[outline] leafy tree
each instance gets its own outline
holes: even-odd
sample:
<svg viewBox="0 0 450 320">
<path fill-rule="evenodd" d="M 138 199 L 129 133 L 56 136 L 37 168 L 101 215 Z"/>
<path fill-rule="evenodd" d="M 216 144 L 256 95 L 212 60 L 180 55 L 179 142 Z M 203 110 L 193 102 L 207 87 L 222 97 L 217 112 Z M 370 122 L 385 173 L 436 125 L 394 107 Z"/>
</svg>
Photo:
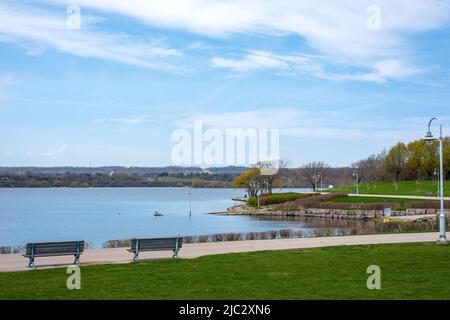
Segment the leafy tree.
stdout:
<svg viewBox="0 0 450 320">
<path fill-rule="evenodd" d="M 414 179 L 419 180 L 420 178 L 420 174 L 422 171 L 423 162 L 423 158 L 425 147 L 425 142 L 420 140 L 415 141 L 411 142 L 407 145 L 408 152 L 407 157 L 407 161 L 405 165 L 405 169 L 409 175 L 411 175 Z"/>
<path fill-rule="evenodd" d="M 438 148 L 439 142 L 435 141 L 437 142 L 434 142 L 430 145 L 425 145 L 422 159 L 422 163 L 421 167 L 422 171 L 427 177 L 428 179 L 432 179 L 433 176 L 435 172 L 439 167 L 439 152 Z"/>
<path fill-rule="evenodd" d="M 262 192 L 265 188 L 262 180 L 261 173 L 261 168 L 253 168 L 244 172 L 238 176 L 233 180 L 232 185 L 235 188 L 246 188 L 249 197 L 253 197 L 259 195 L 257 194 Z"/>
<path fill-rule="evenodd" d="M 444 138 L 443 151 L 443 156 L 444 164 L 443 162 L 444 172 L 444 178 L 446 179 L 450 179 L 450 137 L 446 137 Z"/>
<path fill-rule="evenodd" d="M 384 159 L 384 167 L 386 172 L 394 174 L 396 182 L 398 181 L 401 174 L 405 167 L 406 161 L 407 163 L 408 149 L 404 143 L 398 143 L 390 149 Z"/>
</svg>

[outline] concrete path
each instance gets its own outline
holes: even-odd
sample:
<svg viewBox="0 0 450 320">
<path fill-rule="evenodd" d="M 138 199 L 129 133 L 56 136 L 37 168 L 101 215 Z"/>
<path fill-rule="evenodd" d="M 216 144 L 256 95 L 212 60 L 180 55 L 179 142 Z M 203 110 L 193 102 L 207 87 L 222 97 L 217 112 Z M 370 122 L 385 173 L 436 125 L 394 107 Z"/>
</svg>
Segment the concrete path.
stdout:
<svg viewBox="0 0 450 320">
<path fill-rule="evenodd" d="M 353 197 L 366 197 L 385 198 L 398 198 L 407 199 L 426 200 L 440 200 L 440 197 L 426 196 L 422 196 L 402 195 L 386 195 L 368 194 L 348 194 L 348 196 Z M 450 200 L 450 197 L 444 197 L 444 200 Z"/>
<path fill-rule="evenodd" d="M 429 196 L 425 196 L 405 195 L 400 195 L 402 194 L 394 195 L 374 194 L 364 194 L 358 193 L 360 194 L 355 194 L 349 193 L 348 196 L 351 197 L 364 197 L 385 198 L 398 198 L 406 199 L 427 200 L 434 200 L 439 201 L 441 197 Z M 330 194 L 330 192 L 321 192 L 321 194 Z M 450 200 L 450 197 L 444 197 L 444 200 Z"/>
<path fill-rule="evenodd" d="M 246 252 L 268 250 L 274 250 L 297 249 L 346 245 L 356 245 L 390 243 L 435 242 L 438 237 L 438 233 L 411 233 L 407 234 L 389 234 L 324 237 L 269 240 L 259 240 L 226 242 L 185 244 L 180 252 L 180 258 L 195 258 L 207 255 L 242 252 Z M 106 264 L 127 263 L 131 262 L 132 256 L 125 248 L 114 248 L 110 249 L 105 249 L 87 250 L 81 257 L 81 265 Z M 0 254 L 0 272 L 30 270 L 27 266 L 28 259 L 24 258 L 21 254 Z M 50 257 L 36 258 L 36 265 L 38 269 L 61 267 L 65 267 L 73 262 L 72 256 L 63 256 L 61 257 Z M 140 255 L 141 260 L 146 259 L 162 259 L 171 257 L 171 252 L 145 252 Z M 450 233 L 447 233 L 447 237 L 450 237 Z"/>
</svg>

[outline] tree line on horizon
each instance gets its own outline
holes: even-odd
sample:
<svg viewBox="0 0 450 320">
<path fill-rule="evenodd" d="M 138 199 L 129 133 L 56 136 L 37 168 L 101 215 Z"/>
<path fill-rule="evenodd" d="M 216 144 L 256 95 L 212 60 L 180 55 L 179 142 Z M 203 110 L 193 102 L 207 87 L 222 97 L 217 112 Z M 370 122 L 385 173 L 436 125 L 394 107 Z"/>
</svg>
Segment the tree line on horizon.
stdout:
<svg viewBox="0 0 450 320">
<path fill-rule="evenodd" d="M 314 189 L 317 187 L 317 176 L 322 176 L 324 184 L 335 183 L 336 185 L 349 184 L 353 184 L 356 180 L 356 176 L 352 175 L 357 173 L 358 182 L 396 181 L 429 180 L 437 179 L 439 175 L 439 144 L 438 140 L 428 145 L 424 140 L 417 140 L 407 143 L 399 142 L 387 150 L 385 150 L 378 154 L 371 155 L 354 163 L 348 168 L 333 168 L 322 161 L 317 161 L 311 162 L 302 166 L 298 169 L 298 174 L 308 185 Z M 445 137 L 443 144 L 443 173 L 446 180 L 450 179 L 450 137 Z"/>
<path fill-rule="evenodd" d="M 287 160 L 283 161 L 277 173 L 271 177 L 261 175 L 261 168 L 259 164 L 237 176 L 233 182 L 233 187 L 245 187 L 251 197 L 265 192 L 271 193 L 273 188 L 280 187 L 308 187 L 315 191 L 320 188 L 326 189 L 331 185 L 337 186 L 354 184 L 357 178 L 359 182 L 399 181 L 422 180 L 432 180 L 438 178 L 439 170 L 439 141 L 428 144 L 422 140 L 416 140 L 408 143 L 399 142 L 387 150 L 369 156 L 354 163 L 349 167 L 334 168 L 323 161 L 313 161 L 296 168 L 286 168 Z M 450 137 L 445 137 L 443 145 L 443 163 L 445 179 L 450 179 Z"/>
</svg>

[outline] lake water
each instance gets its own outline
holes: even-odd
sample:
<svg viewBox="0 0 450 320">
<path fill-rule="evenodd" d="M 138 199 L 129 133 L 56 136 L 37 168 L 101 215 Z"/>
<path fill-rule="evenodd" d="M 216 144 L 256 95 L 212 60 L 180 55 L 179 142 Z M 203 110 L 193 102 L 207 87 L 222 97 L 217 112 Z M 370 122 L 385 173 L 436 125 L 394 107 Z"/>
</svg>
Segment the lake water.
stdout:
<svg viewBox="0 0 450 320">
<path fill-rule="evenodd" d="M 263 231 L 291 227 L 292 223 L 281 221 L 261 221 L 249 217 L 233 216 L 220 216 L 208 214 L 210 212 L 224 211 L 228 207 L 238 203 L 231 201 L 232 196 L 244 196 L 244 190 L 229 189 L 150 188 L 149 188 L 2 188 L 0 192 L 0 246 L 13 246 L 35 241 L 55 241 L 75 239 L 82 239 L 93 243 L 95 247 L 100 247 L 105 240 L 126 239 L 137 237 L 151 237 L 204 234 L 230 232 Z M 192 217 L 189 219 L 189 204 L 188 189 L 192 193 Z M 163 217 L 153 217 L 154 210 L 163 213 Z"/>
<path fill-rule="evenodd" d="M 12 246 L 23 245 L 28 242 L 60 241 L 69 240 L 84 240 L 90 242 L 96 247 L 101 247 L 104 241 L 137 237 L 185 236 L 232 232 L 257 232 L 281 229 L 301 230 L 305 233 L 323 229 L 337 231 L 345 231 L 351 228 L 361 230 L 365 228 L 376 231 L 376 226 L 373 222 L 365 223 L 364 222 L 303 218 L 260 218 L 248 216 L 224 216 L 207 214 L 211 212 L 224 211 L 228 207 L 238 203 L 231 201 L 232 196 L 243 196 L 244 190 L 228 189 L 148 188 L 9 188 L 2 188 L 0 192 L 0 246 Z M 192 217 L 189 219 L 189 204 L 188 189 L 192 195 Z M 161 217 L 153 216 L 154 210 L 165 214 Z M 300 189 L 285 189 L 282 191 L 305 191 Z"/>
</svg>

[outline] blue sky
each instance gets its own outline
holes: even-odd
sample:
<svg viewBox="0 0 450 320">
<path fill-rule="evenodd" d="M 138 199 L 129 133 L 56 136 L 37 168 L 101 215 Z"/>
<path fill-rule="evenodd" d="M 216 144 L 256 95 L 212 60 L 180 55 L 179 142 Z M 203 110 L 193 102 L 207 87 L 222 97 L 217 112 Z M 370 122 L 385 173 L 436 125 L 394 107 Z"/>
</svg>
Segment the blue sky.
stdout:
<svg viewBox="0 0 450 320">
<path fill-rule="evenodd" d="M 280 130 L 280 154 L 294 167 L 313 160 L 323 160 L 332 165 L 348 165 L 359 159 L 381 151 L 398 141 L 411 141 L 424 135 L 430 116 L 441 116 L 446 132 L 450 132 L 450 1 L 399 1 L 262 1 L 252 0 L 208 1 L 204 0 L 164 1 L 79 0 L 11 1 L 0 0 L 0 166 L 60 166 L 64 165 L 93 166 L 107 165 L 150 166 L 171 165 L 171 132 L 196 120 L 201 120 L 206 128 L 267 128 Z M 67 28 L 67 21 L 72 15 L 66 10 L 73 3 L 81 9 L 81 28 Z"/>
</svg>

